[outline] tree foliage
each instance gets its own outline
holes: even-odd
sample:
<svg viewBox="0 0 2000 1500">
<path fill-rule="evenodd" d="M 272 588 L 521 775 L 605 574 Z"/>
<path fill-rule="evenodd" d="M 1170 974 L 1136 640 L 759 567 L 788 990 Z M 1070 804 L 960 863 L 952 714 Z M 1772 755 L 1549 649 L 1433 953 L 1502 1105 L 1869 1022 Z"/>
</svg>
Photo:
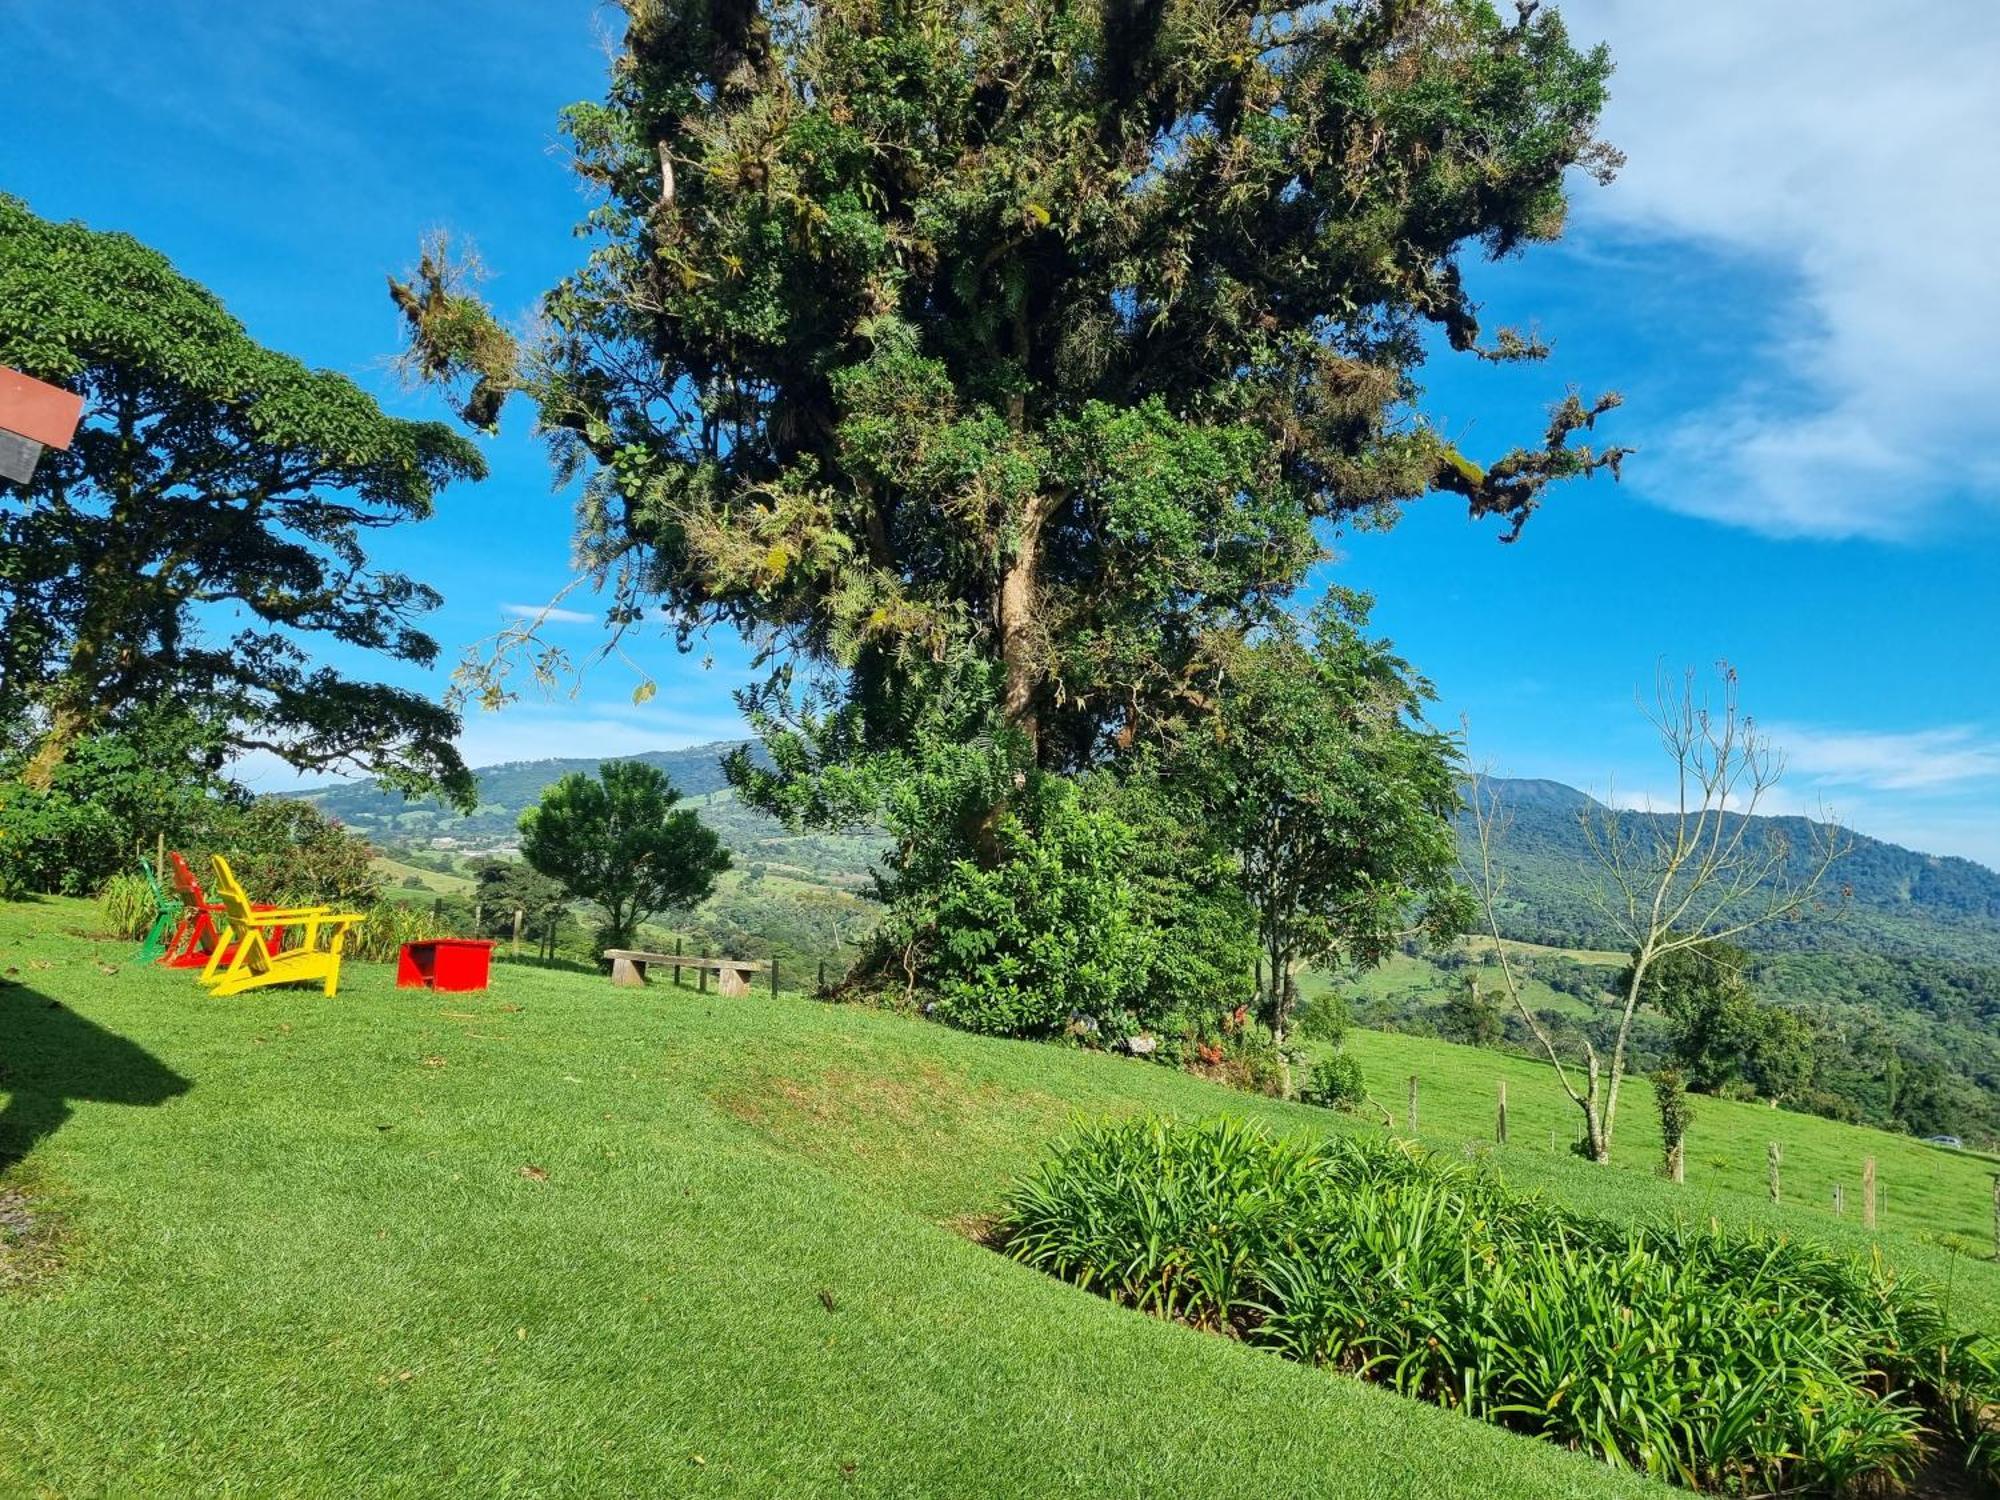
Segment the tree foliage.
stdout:
<svg viewBox="0 0 2000 1500">
<path fill-rule="evenodd" d="M 225 747 L 212 722 L 165 707 L 141 707 L 126 715 L 116 728 L 82 737 L 42 786 L 29 786 L 10 774 L 0 781 L 0 899 L 36 892 L 91 894 L 118 871 L 137 875 L 136 857 L 152 854 L 162 838 L 171 846 L 200 846 L 231 825 L 245 794 L 221 776 Z M 0 769 L 18 771 L 18 750 Z"/>
<path fill-rule="evenodd" d="M 715 624 L 748 634 L 770 674 L 742 698 L 773 759 L 732 772 L 752 803 L 816 827 L 896 817 L 897 788 L 920 774 L 937 815 L 910 834 L 983 869 L 1030 850 L 1037 773 L 1075 774 L 1199 732 L 1217 707 L 1218 674 L 1245 640 L 1280 625 L 1331 524 L 1386 524 L 1404 502 L 1441 490 L 1517 533 L 1551 483 L 1618 462 L 1579 440 L 1616 398 L 1559 401 L 1541 443 L 1478 463 L 1423 417 L 1416 374 L 1431 339 L 1491 359 L 1542 353 L 1532 338 L 1482 332 L 1461 273 L 1466 255 L 1505 255 L 1560 233 L 1570 167 L 1608 174 L 1616 157 L 1593 136 L 1610 63 L 1532 5 L 1504 23 L 1484 0 L 1332 4 L 1042 6 L 1007 0 L 976 6 L 631 0 L 607 99 L 568 111 L 574 165 L 595 197 L 588 261 L 542 298 L 532 336 L 511 338 L 439 242 L 391 292 L 411 323 L 413 365 L 461 391 L 466 420 L 490 427 L 512 394 L 528 396 L 565 474 L 588 474 L 580 531 L 588 566 L 614 589 L 613 631 L 664 619 L 686 645 Z M 505 696 L 505 661 L 473 676 L 489 697 Z"/>
<path fill-rule="evenodd" d="M 1420 719 L 1431 688 L 1382 643 L 1366 637 L 1367 600 L 1335 590 L 1314 613 L 1307 634 L 1283 630 L 1239 651 L 1230 665 L 1211 737 L 1191 744 L 1185 761 L 1202 780 L 1213 818 L 1240 858 L 1242 882 L 1253 909 L 1264 970 L 1263 1018 L 1282 1044 L 1295 998 L 1294 978 L 1302 965 L 1338 962 L 1366 967 L 1382 961 L 1420 918 L 1439 936 L 1456 935 L 1470 914 L 1454 879 L 1459 853 L 1452 819 L 1459 805 L 1457 745 Z"/>
<path fill-rule="evenodd" d="M 1669 1046 L 1674 1065 L 1694 1091 L 1712 1093 L 1739 1081 L 1772 1099 L 1791 1099 L 1804 1091 L 1813 1076 L 1816 1040 L 1812 1023 L 1795 1011 L 1761 1003 L 1747 977 L 1750 955 L 1732 943 L 1715 939 L 1667 952 L 1650 965 L 1640 986 L 1641 999 L 1663 1013 L 1670 1023 Z M 1616 981 L 1621 992 L 1633 983 L 1630 965 Z"/>
<path fill-rule="evenodd" d="M 31 788 L 47 789 L 79 741 L 145 703 L 198 712 L 235 750 L 263 749 L 300 768 L 364 770 L 405 788 L 435 787 L 466 801 L 471 784 L 454 746 L 457 716 L 411 691 L 347 678 L 308 655 L 318 638 L 426 665 L 438 648 L 414 623 L 439 602 L 436 593 L 405 575 L 371 569 L 361 540 L 370 531 L 427 517 L 440 486 L 484 472 L 476 450 L 442 424 L 393 420 L 348 379 L 260 347 L 214 297 L 132 238 L 39 219 L 17 200 L 0 194 L 0 363 L 83 394 L 86 417 L 69 452 L 46 454 L 30 486 L 0 488 L 0 717 L 31 724 L 36 745 L 22 773 Z M 216 633 L 221 608 L 246 622 L 231 634 Z"/>
<path fill-rule="evenodd" d="M 232 868 L 254 900 L 281 905 L 336 904 L 348 910 L 368 910 L 381 895 L 381 878 L 374 865 L 375 848 L 307 802 L 267 795 L 226 819 L 213 835 L 214 845 L 229 854 Z"/>
<path fill-rule="evenodd" d="M 595 777 L 573 772 L 545 791 L 541 803 L 521 816 L 521 857 L 536 871 L 557 882 L 573 896 L 596 903 L 605 911 L 600 947 L 629 947 L 640 924 L 654 913 L 693 906 L 710 892 L 716 878 L 731 862 L 716 836 L 691 809 L 675 809 L 680 796 L 664 773 L 641 761 L 604 762 Z"/>
</svg>

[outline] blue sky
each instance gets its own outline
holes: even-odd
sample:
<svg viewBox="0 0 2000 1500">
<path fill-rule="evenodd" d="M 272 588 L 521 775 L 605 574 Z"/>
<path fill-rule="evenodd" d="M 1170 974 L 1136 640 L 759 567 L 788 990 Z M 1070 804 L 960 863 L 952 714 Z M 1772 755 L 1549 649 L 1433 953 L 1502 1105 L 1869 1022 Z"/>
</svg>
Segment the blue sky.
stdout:
<svg viewBox="0 0 2000 1500">
<path fill-rule="evenodd" d="M 1626 395 L 1605 435 L 1640 448 L 1620 487 L 1601 481 L 1560 491 L 1510 548 L 1441 497 L 1415 506 L 1391 533 L 1344 537 L 1322 575 L 1377 594 L 1376 624 L 1438 684 L 1441 721 L 1469 720 L 1474 758 L 1495 768 L 1639 796 L 1663 783 L 1660 760 L 1634 704 L 1659 665 L 1736 664 L 1745 702 L 1788 751 L 1782 807 L 1830 809 L 1861 831 L 2000 864 L 2000 296 L 2000 201 L 1989 151 L 2000 134 L 2000 10 L 1981 0 L 1939 0 L 1893 17 L 1859 0 L 1579 0 L 1562 7 L 1577 35 L 1610 41 L 1620 66 L 1606 132 L 1631 158 L 1613 187 L 1580 186 L 1571 236 L 1518 262 L 1473 268 L 1491 322 L 1535 323 L 1555 352 L 1542 366 L 1498 369 L 1442 357 L 1427 368 L 1428 409 L 1480 455 L 1532 438 L 1567 386 Z M 584 207 L 559 152 L 556 111 L 601 91 L 609 14 L 543 0 L 278 6 L 234 0 L 0 0 L 0 184 L 45 214 L 133 232 L 211 288 L 267 343 L 353 376 L 405 413 L 433 412 L 386 368 L 399 336 L 382 277 L 409 265 L 420 233 L 439 225 L 477 241 L 500 307 L 519 313 L 580 253 L 569 231 Z M 437 673 L 368 669 L 438 690 L 456 653 L 570 581 L 570 510 L 519 420 L 489 445 L 492 479 L 445 494 L 434 522 L 381 536 L 376 556 L 439 586 L 448 603 L 430 622 L 447 656 Z M 652 640 L 631 647 L 661 692 L 637 707 L 633 666 L 605 662 L 568 698 L 470 716 L 463 744 L 473 762 L 671 747 L 739 732 L 728 690 L 743 679 L 742 652 L 717 638 L 710 664 Z M 592 601 L 575 593 L 554 630 L 584 649 L 596 638 Z"/>
</svg>

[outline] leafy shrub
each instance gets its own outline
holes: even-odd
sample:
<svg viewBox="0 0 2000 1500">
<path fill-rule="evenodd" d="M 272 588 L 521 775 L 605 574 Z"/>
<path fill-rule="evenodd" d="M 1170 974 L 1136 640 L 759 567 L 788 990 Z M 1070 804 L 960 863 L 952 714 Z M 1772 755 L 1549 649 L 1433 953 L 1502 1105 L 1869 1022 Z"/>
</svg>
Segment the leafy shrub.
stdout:
<svg viewBox="0 0 2000 1500">
<path fill-rule="evenodd" d="M 1301 1039 L 1322 1042 L 1338 1048 L 1352 1023 L 1352 1013 L 1347 997 L 1329 988 L 1302 1002 L 1295 1015 L 1294 1030 Z"/>
<path fill-rule="evenodd" d="M 1124 877 L 1133 848 L 1130 830 L 1110 812 L 1082 808 L 1070 783 L 1044 777 L 1018 811 L 1004 813 L 994 834 L 999 856 L 989 867 L 964 858 L 953 863 L 936 891 L 927 946 L 935 1016 L 975 1031 L 1018 1036 L 1060 1036 L 1075 1017 L 1086 1019 L 1107 1039 L 1132 1029 L 1125 1010 L 1146 970 L 1145 937 L 1133 918 L 1131 890 Z"/>
<path fill-rule="evenodd" d="M 1285 1097 L 1289 1090 L 1288 1053 L 1283 1053 L 1263 1027 L 1233 1014 L 1222 1019 L 1219 1029 L 1204 1022 L 1182 1051 L 1181 1067 L 1221 1085 L 1245 1092 L 1273 1097 Z"/>
<path fill-rule="evenodd" d="M 1350 1111 L 1366 1099 L 1366 1086 L 1362 1068 L 1358 1059 L 1344 1052 L 1337 1052 L 1313 1062 L 1308 1082 L 1300 1091 L 1301 1100 L 1309 1104 Z"/>
<path fill-rule="evenodd" d="M 331 820 L 308 802 L 265 796 L 231 817 L 217 837 L 239 879 L 255 901 L 288 905 L 336 904 L 350 910 L 367 910 L 380 896 L 381 880 L 372 863 L 375 851 L 368 843 Z"/>
<path fill-rule="evenodd" d="M 988 1033 L 1049 1038 L 1072 1035 L 1106 1046 L 1143 1032 L 1157 1041 L 1163 1060 L 1216 1015 L 1251 1000 L 1252 921 L 1231 854 L 1186 795 L 1167 791 L 1147 767 L 1062 777 L 1036 768 L 1017 738 L 983 714 L 998 686 L 979 663 L 954 662 L 940 669 L 964 679 L 908 730 L 908 749 L 872 759 L 866 772 L 834 767 L 793 734 L 766 735 L 776 770 L 760 771 L 745 758 L 732 763 L 730 774 L 749 804 L 812 826 L 875 819 L 891 834 L 876 893 L 889 908 L 854 973 L 855 993 L 916 1002 L 940 1019 Z M 829 718 L 812 737 L 832 747 L 862 726 Z"/>
<path fill-rule="evenodd" d="M 158 915 L 158 905 L 151 887 L 142 875 L 135 873 L 118 873 L 108 879 L 98 897 L 99 918 L 106 933 L 136 941 L 144 937 Z"/>
<path fill-rule="evenodd" d="M 1132 897 L 1131 922 L 1139 938 L 1134 961 L 1140 966 L 1127 1001 L 1136 1028 L 1173 1035 L 1193 1020 L 1210 1019 L 1254 1003 L 1255 917 L 1242 885 L 1239 858 L 1215 832 L 1202 806 L 1164 786 L 1153 772 L 1143 769 L 1123 778 L 1100 772 L 1080 780 L 1081 805 L 1114 818 L 1130 831 L 1122 881 Z"/>
<path fill-rule="evenodd" d="M 15 899 L 35 891 L 84 896 L 96 892 L 113 873 L 132 871 L 136 852 L 151 850 L 160 836 L 170 844 L 199 843 L 231 806 L 232 789 L 219 777 L 220 756 L 213 730 L 186 716 L 164 709 L 138 712 L 116 729 L 79 740 L 46 789 L 29 787 L 17 780 L 0 781 L 0 899 Z"/>
<path fill-rule="evenodd" d="M 118 826 L 107 810 L 56 791 L 45 791 L 10 782 L 0 786 L 0 897 L 17 900 L 36 892 L 82 894 L 101 882 L 125 857 Z"/>
<path fill-rule="evenodd" d="M 1775 1238 L 1708 1227 L 1636 1227 L 1588 1218 L 1507 1189 L 1494 1175 L 1399 1142 L 1276 1138 L 1259 1125 L 1227 1119 L 1188 1126 L 1145 1117 L 1079 1131 L 1008 1195 L 1001 1232 L 1014 1258 L 1128 1305 L 1234 1335 L 1287 1356 L 1380 1381 L 1400 1392 L 1594 1453 L 1608 1463 L 1695 1488 L 1744 1493 L 1842 1492 L 1864 1485 L 1896 1487 L 1923 1458 L 1927 1421 L 1971 1441 L 1974 1462 L 1984 1462 L 1981 1407 L 2000 1387 L 1994 1343 L 1951 1327 L 1933 1290 L 1872 1263 Z"/>
</svg>

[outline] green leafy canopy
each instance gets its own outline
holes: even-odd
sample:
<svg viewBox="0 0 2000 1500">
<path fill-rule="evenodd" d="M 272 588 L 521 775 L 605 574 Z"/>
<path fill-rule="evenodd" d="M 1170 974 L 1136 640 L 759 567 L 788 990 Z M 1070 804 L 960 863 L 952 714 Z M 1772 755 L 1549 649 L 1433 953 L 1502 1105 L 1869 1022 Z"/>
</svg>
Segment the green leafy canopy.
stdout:
<svg viewBox="0 0 2000 1500">
<path fill-rule="evenodd" d="M 46 454 L 30 486 L 0 488 L 0 716 L 34 725 L 29 781 L 45 785 L 76 742 L 138 704 L 178 704 L 214 723 L 234 750 L 265 750 L 300 768 L 368 771 L 410 790 L 437 788 L 469 805 L 471 783 L 453 745 L 457 716 L 412 691 L 349 679 L 311 659 L 316 637 L 427 665 L 438 647 L 415 623 L 440 600 L 415 579 L 371 568 L 361 541 L 369 531 L 428 518 L 440 486 L 484 473 L 477 451 L 443 424 L 395 420 L 343 375 L 312 369 L 256 343 L 214 297 L 132 238 L 39 219 L 18 200 L 0 194 L 0 363 L 83 394 L 86 417 L 69 452 Z M 225 636 L 216 629 L 224 609 L 248 622 Z"/>
<path fill-rule="evenodd" d="M 659 911 L 692 906 L 711 892 L 715 877 L 730 867 L 730 858 L 716 834 L 690 809 L 675 809 L 679 796 L 664 773 L 641 761 L 603 763 L 596 777 L 574 772 L 553 785 L 521 819 L 521 853 L 527 864 L 574 895 L 600 904 L 607 915 L 601 934 L 606 946 L 630 946 L 642 921 Z"/>
<path fill-rule="evenodd" d="M 1594 136 L 1611 64 L 1531 3 L 1506 21 L 1484 0 L 1352 0 L 1348 3 L 986 0 L 970 7 L 933 0 L 628 0 L 607 98 L 566 113 L 574 166 L 592 195 L 588 259 L 541 298 L 530 334 L 517 338 L 482 304 L 441 240 L 390 291 L 411 325 L 410 363 L 460 392 L 466 420 L 490 428 L 516 393 L 528 398 L 565 477 L 585 476 L 580 551 L 612 596 L 612 632 L 659 620 L 687 647 L 711 627 L 744 633 L 769 673 L 739 695 L 771 763 L 734 762 L 731 777 L 753 805 L 815 827 L 882 818 L 899 840 L 892 897 L 928 904 L 909 874 L 1043 861 L 1043 873 L 965 881 L 966 908 L 1008 906 L 1008 922 L 1089 889 L 1103 848 L 1066 814 L 1054 828 L 1040 777 L 1129 770 L 1205 729 L 1227 698 L 1243 644 L 1279 631 L 1334 527 L 1389 524 L 1404 503 L 1443 491 L 1517 535 L 1552 483 L 1618 466 L 1623 450 L 1590 448 L 1587 433 L 1617 397 L 1557 401 L 1540 443 L 1477 461 L 1426 419 L 1416 374 L 1432 346 L 1505 361 L 1547 352 L 1519 332 L 1483 333 L 1461 271 L 1467 255 L 1504 256 L 1561 232 L 1571 168 L 1608 177 L 1618 158 Z M 505 659 L 472 664 L 472 688 L 501 698 Z M 1366 901 L 1400 909 L 1405 882 L 1389 879 Z"/>
<path fill-rule="evenodd" d="M 1552 11 L 1503 22 L 1484 0 L 1335 4 L 877 4 L 870 0 L 714 5 L 702 0 L 631 0 L 607 100 L 568 111 L 576 169 L 596 196 L 589 261 L 543 297 L 536 335 L 517 344 L 472 296 L 440 245 L 393 291 L 411 322 L 417 366 L 464 389 L 467 418 L 490 425 L 514 391 L 530 397 L 565 469 L 591 474 L 581 525 L 587 559 L 617 591 L 613 626 L 662 617 L 688 639 L 715 623 L 748 631 L 778 670 L 745 704 L 766 736 L 801 739 L 785 774 L 819 773 L 907 745 L 921 699 L 965 691 L 1013 759 L 1072 769 L 1174 729 L 1206 706 L 1210 648 L 1274 620 L 1319 554 L 1320 522 L 1386 522 L 1401 503 L 1440 489 L 1519 530 L 1549 483 L 1618 461 L 1571 441 L 1616 399 L 1560 402 L 1543 445 L 1476 463 L 1422 417 L 1415 374 L 1433 329 L 1453 348 L 1508 359 L 1542 352 L 1514 333 L 1485 344 L 1459 268 L 1465 253 L 1504 255 L 1560 232 L 1567 170 L 1611 171 L 1616 155 L 1593 137 L 1610 65 L 1602 50 L 1577 50 Z M 969 689 L 961 659 L 989 668 Z"/>
</svg>

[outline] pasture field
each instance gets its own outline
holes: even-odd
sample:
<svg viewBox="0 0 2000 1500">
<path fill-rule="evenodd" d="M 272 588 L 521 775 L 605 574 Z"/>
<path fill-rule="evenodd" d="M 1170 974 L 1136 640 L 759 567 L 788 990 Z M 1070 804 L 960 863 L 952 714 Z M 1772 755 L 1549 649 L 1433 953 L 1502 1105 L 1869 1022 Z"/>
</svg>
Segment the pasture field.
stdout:
<svg viewBox="0 0 2000 1500">
<path fill-rule="evenodd" d="M 1979 1258 L 1992 1256 L 1996 1160 L 1981 1153 L 1937 1147 L 1911 1137 L 1748 1103 L 1697 1096 L 1685 1150 L 1685 1185 L 1657 1182 L 1656 1195 L 1701 1216 L 1768 1199 L 1767 1143 L 1781 1144 L 1780 1184 L 1788 1222 L 1818 1235 L 1852 1237 L 1861 1230 L 1863 1162 L 1872 1155 L 1876 1162 L 1879 1225 L 1891 1243 L 1909 1237 L 1949 1253 L 1954 1245 Z M 1494 1139 L 1498 1081 L 1508 1082 L 1509 1146 L 1497 1156 L 1510 1177 L 1539 1176 L 1544 1161 L 1568 1167 L 1582 1121 L 1547 1063 L 1438 1040 L 1354 1028 L 1345 1046 L 1360 1059 L 1371 1094 L 1406 1128 L 1408 1078 L 1419 1077 L 1419 1135 L 1439 1146 L 1486 1151 Z M 1628 1077 L 1621 1089 L 1612 1155 L 1623 1176 L 1650 1176 L 1661 1160 L 1661 1140 L 1651 1084 L 1643 1077 Z M 1845 1189 L 1845 1215 L 1835 1216 L 1834 1185 Z"/>
<path fill-rule="evenodd" d="M 911 1017 L 758 992 L 739 1002 L 665 986 L 627 995 L 590 973 L 501 963 L 483 995 L 396 991 L 390 968 L 351 964 L 335 1002 L 302 988 L 210 1001 L 187 974 L 132 966 L 129 944 L 96 940 L 88 903 L 51 900 L 0 910 L 0 1157 L 23 1157 L 0 1175 L 0 1253 L 29 1271 L 0 1281 L 0 1494 L 643 1495 L 1617 1496 L 1652 1489 L 1570 1453 L 1125 1310 L 1009 1262 L 976 1242 L 1007 1186 L 1073 1121 L 1139 1111 L 1257 1116 L 1287 1129 L 1374 1131 L 1365 1120 L 1244 1096 L 1143 1061 L 960 1034 Z M 1967 1318 L 1993 1327 L 2000 1294 L 1995 1266 L 1938 1245 L 1928 1212 L 1949 1229 L 1972 1215 L 1969 1177 L 1899 1198 L 1897 1167 L 1883 1233 L 1696 1175 L 1713 1114 L 1698 1122 L 1688 1187 L 1677 1192 L 1642 1169 L 1644 1108 L 1633 1100 L 1624 1169 L 1599 1169 L 1533 1145 L 1530 1112 L 1498 1161 L 1510 1178 L 1611 1216 L 1701 1211 L 1868 1246 L 1953 1285 Z M 1355 1037 L 1378 1093 L 1411 1069 L 1427 1073 L 1425 1136 L 1460 1150 L 1499 1058 L 1406 1039 Z M 1858 1134 L 1815 1121 L 1834 1160 L 1853 1156 Z"/>
<path fill-rule="evenodd" d="M 392 899 L 415 900 L 430 896 L 449 896 L 466 895 L 472 891 L 475 882 L 469 876 L 442 872 L 401 862 L 390 857 L 378 855 L 371 863 L 382 879 L 385 895 Z M 403 884 L 412 877 L 421 882 L 421 890 Z"/>
</svg>

